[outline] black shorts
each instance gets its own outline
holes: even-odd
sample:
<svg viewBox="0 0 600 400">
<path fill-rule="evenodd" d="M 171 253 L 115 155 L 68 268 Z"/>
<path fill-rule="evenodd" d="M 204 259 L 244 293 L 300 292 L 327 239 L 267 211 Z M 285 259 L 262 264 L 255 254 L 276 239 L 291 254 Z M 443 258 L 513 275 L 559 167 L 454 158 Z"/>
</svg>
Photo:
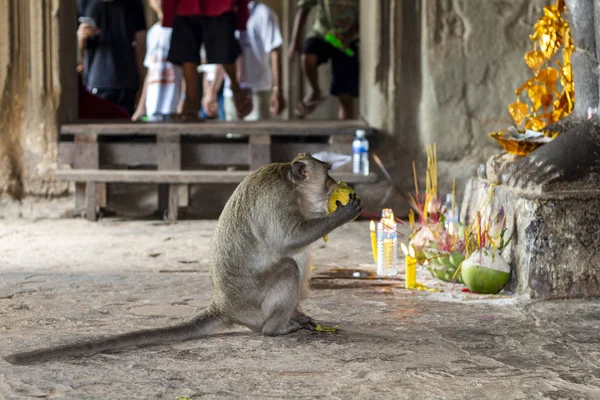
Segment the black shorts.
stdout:
<svg viewBox="0 0 600 400">
<path fill-rule="evenodd" d="M 235 36 L 237 24 L 234 12 L 229 12 L 215 17 L 192 15 L 194 16 L 176 16 L 174 20 L 169 52 L 167 60 L 174 64 L 179 65 L 186 63 L 200 64 L 200 48 L 204 44 L 208 64 L 233 64 L 241 53 L 241 48 Z"/>
<path fill-rule="evenodd" d="M 333 47 L 322 39 L 317 37 L 306 39 L 303 52 L 303 54 L 316 54 L 318 66 L 331 60 L 331 76 L 332 74 L 330 93 L 335 96 L 342 94 L 347 94 L 358 98 L 359 90 L 359 71 L 358 48 L 358 40 L 353 41 L 350 45 L 355 54 L 352 58 L 348 56 L 340 50 Z"/>
</svg>

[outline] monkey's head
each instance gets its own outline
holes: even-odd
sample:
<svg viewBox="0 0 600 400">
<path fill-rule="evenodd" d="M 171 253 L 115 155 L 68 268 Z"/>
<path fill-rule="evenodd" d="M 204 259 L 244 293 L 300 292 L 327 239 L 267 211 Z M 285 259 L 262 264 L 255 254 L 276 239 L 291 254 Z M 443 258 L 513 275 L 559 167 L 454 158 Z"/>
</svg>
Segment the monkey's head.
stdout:
<svg viewBox="0 0 600 400">
<path fill-rule="evenodd" d="M 312 157 L 310 153 L 299 153 L 291 162 L 291 178 L 295 185 L 300 195 L 301 204 L 306 211 L 313 215 L 326 215 L 328 200 L 333 191 L 337 188 L 338 184 L 334 179 L 329 176 L 330 164 Z"/>
</svg>

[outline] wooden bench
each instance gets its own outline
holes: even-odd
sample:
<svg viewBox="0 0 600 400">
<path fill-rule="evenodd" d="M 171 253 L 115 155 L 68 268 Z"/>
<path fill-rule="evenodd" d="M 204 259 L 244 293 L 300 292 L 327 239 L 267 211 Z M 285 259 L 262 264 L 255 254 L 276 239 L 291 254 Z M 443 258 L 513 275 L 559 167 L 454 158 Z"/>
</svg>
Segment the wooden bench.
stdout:
<svg viewBox="0 0 600 400">
<path fill-rule="evenodd" d="M 170 205 L 175 195 L 170 186 L 178 184 L 177 179 L 192 180 L 180 184 L 226 183 L 245 171 L 222 172 L 228 168 L 255 170 L 268 163 L 288 161 L 300 152 L 310 152 L 329 151 L 350 153 L 352 139 L 357 129 L 363 129 L 371 134 L 371 130 L 363 121 L 300 121 L 271 120 L 267 121 L 243 122 L 206 121 L 199 123 L 152 123 L 113 121 L 88 121 L 63 125 L 60 131 L 59 162 L 90 174 L 95 171 L 115 170 L 113 175 L 89 175 L 95 179 L 87 179 L 80 173 L 60 171 L 55 175 L 56 179 L 75 181 L 75 207 L 78 212 L 106 205 L 106 183 L 117 183 L 124 179 L 132 179 L 127 183 L 136 183 L 135 179 L 159 180 L 159 201 L 159 210 L 169 210 L 169 218 L 177 219 L 177 212 Z M 138 170 L 132 171 L 127 168 L 147 167 L 147 175 Z M 93 206 L 88 200 L 94 191 L 97 201 Z M 156 170 L 169 173 L 160 177 Z M 96 182 L 94 190 L 88 182 Z M 201 171 L 207 169 L 219 169 L 220 171 Z M 171 175 L 180 170 L 183 175 Z M 188 170 L 199 170 L 197 175 Z M 124 174 L 131 178 L 123 178 Z"/>
<path fill-rule="evenodd" d="M 187 171 L 119 170 L 70 169 L 72 170 L 56 170 L 53 179 L 78 182 L 85 185 L 85 198 L 84 215 L 89 220 L 97 220 L 99 203 L 97 189 L 97 184 L 116 183 L 157 184 L 168 184 L 168 201 L 167 208 L 164 218 L 173 221 L 177 220 L 179 207 L 184 207 L 188 205 L 188 185 L 193 184 L 224 183 L 240 183 L 252 171 Z M 338 173 L 334 171 L 330 174 L 334 180 L 350 183 L 371 183 L 377 181 L 377 177 L 374 173 L 367 176 L 356 175 L 349 173 Z"/>
</svg>

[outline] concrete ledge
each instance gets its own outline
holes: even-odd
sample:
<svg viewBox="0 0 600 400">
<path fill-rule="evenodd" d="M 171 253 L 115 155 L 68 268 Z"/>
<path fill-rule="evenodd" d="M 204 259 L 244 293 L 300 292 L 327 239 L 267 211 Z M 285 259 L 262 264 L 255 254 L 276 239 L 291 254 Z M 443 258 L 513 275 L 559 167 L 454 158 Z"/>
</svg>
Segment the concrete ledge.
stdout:
<svg viewBox="0 0 600 400">
<path fill-rule="evenodd" d="M 467 182 L 461 213 L 461 220 L 470 223 L 478 210 L 489 196 L 486 209 L 504 207 L 507 214 L 507 226 L 514 236 L 512 242 L 502 254 L 512 267 L 511 279 L 508 288 L 519 295 L 531 298 L 575 298 L 600 297 L 600 191 L 551 192 L 540 194 L 513 190 L 505 186 L 492 186 L 484 180 L 472 179 Z"/>
</svg>

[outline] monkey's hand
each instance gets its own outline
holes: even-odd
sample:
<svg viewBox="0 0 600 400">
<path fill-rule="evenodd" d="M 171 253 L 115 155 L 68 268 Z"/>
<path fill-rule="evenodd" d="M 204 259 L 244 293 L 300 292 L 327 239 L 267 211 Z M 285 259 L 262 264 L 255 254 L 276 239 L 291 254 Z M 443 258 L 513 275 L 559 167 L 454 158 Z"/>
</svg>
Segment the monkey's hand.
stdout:
<svg viewBox="0 0 600 400">
<path fill-rule="evenodd" d="M 351 193 L 348 200 L 347 204 L 343 204 L 338 200 L 336 203 L 337 208 L 335 212 L 337 214 L 346 222 L 350 221 L 360 215 L 363 209 L 361 200 L 355 193 Z"/>
<path fill-rule="evenodd" d="M 350 221 L 362 213 L 362 203 L 356 194 L 350 194 L 348 202 L 344 205 L 338 201 L 337 208 L 334 212 L 322 217 L 300 221 L 296 223 L 292 231 L 287 237 L 286 251 L 294 253 L 316 241 L 338 227 Z"/>
</svg>

